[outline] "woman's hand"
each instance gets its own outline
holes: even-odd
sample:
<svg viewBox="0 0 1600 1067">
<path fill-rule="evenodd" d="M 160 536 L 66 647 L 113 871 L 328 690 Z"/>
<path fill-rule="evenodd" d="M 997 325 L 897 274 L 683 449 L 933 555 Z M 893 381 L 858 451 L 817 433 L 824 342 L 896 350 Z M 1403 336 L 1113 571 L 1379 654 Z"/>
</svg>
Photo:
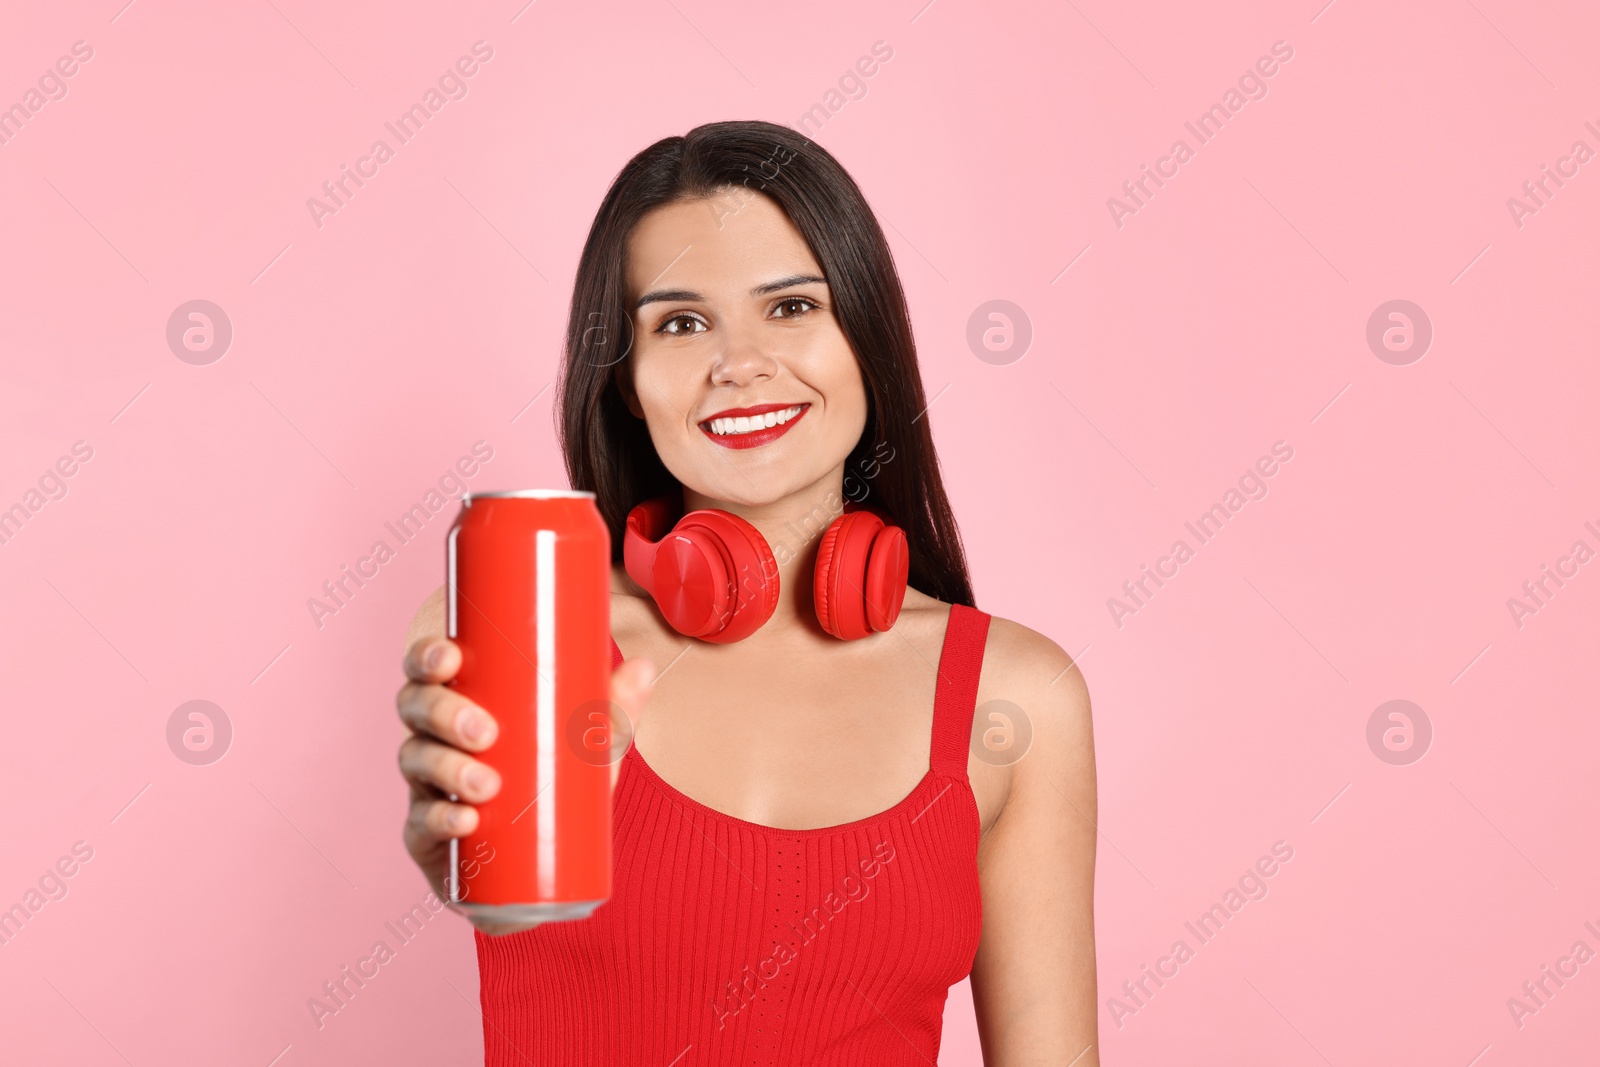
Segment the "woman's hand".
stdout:
<svg viewBox="0 0 1600 1067">
<path fill-rule="evenodd" d="M 435 632 L 418 637 L 404 653 L 404 670 L 408 680 L 396 694 L 399 717 L 414 734 L 401 744 L 398 755 L 401 772 L 410 786 L 410 809 L 403 835 L 406 848 L 441 901 L 448 901 L 447 881 L 451 840 L 471 834 L 479 824 L 475 804 L 496 796 L 501 784 L 498 772 L 470 754 L 490 748 L 498 733 L 493 716 L 444 683 L 454 678 L 462 662 L 459 646 Z M 617 667 L 612 680 L 611 780 L 613 791 L 619 776 L 620 762 L 647 702 L 655 668 L 648 660 L 632 659 Z M 504 924 L 469 917 L 475 926 L 487 934 L 502 935 L 529 929 L 538 923 Z M 455 794 L 462 802 L 451 802 L 448 794 Z"/>
</svg>

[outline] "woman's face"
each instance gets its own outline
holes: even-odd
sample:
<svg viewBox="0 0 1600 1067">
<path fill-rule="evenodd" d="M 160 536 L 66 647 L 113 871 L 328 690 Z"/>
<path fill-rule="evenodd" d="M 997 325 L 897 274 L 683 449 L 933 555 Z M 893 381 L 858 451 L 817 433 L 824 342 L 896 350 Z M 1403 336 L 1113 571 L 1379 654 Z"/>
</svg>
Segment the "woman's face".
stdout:
<svg viewBox="0 0 1600 1067">
<path fill-rule="evenodd" d="M 759 506 L 836 483 L 867 422 L 866 394 L 858 363 L 834 315 L 830 289 L 804 238 L 774 201 L 740 188 L 710 200 L 699 199 L 663 206 L 646 215 L 631 232 L 626 255 L 626 292 L 635 331 L 629 358 L 619 366 L 619 383 L 632 413 L 645 419 L 652 441 L 665 466 L 687 489 L 716 501 Z"/>
</svg>

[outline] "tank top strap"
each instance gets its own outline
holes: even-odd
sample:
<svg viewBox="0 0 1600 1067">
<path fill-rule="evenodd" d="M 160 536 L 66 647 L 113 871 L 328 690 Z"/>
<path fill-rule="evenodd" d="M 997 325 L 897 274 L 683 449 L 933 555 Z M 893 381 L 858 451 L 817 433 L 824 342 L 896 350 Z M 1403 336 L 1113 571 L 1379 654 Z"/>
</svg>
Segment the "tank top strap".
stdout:
<svg viewBox="0 0 1600 1067">
<path fill-rule="evenodd" d="M 991 616 L 981 610 L 960 604 L 952 604 L 938 667 L 929 767 L 936 773 L 966 779 L 969 749 L 979 680 Z"/>
<path fill-rule="evenodd" d="M 622 663 L 624 657 L 614 639 L 609 637 L 612 662 L 612 670 L 615 671 Z"/>
</svg>

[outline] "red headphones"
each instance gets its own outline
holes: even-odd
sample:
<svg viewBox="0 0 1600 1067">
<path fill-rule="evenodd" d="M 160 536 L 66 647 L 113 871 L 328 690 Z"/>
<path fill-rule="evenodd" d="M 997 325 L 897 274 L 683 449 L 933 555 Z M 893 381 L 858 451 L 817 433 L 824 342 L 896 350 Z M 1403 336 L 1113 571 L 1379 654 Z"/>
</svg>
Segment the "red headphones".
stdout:
<svg viewBox="0 0 1600 1067">
<path fill-rule="evenodd" d="M 771 617 L 779 597 L 779 577 L 773 552 L 760 532 L 746 520 L 721 509 L 698 509 L 671 521 L 682 505 L 671 494 L 642 502 L 629 512 L 624 533 L 624 562 L 627 573 L 651 595 L 667 620 L 679 633 L 713 643 L 728 643 L 748 637 Z M 910 558 L 905 533 L 872 509 L 846 501 L 843 512 L 823 533 L 814 570 L 813 591 L 817 619 L 826 632 L 841 639 L 857 639 L 890 629 L 899 615 L 906 589 Z"/>
</svg>

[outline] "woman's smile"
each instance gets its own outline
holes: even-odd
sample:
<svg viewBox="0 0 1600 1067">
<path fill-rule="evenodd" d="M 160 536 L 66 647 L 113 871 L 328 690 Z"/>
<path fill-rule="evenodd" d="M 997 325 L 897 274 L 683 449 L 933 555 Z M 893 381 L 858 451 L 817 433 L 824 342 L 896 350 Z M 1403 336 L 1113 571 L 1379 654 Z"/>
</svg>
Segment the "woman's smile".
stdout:
<svg viewBox="0 0 1600 1067">
<path fill-rule="evenodd" d="M 699 423 L 703 433 L 720 446 L 733 449 L 748 449 L 767 444 L 783 436 L 811 408 L 809 402 L 793 405 L 765 404 L 747 408 L 728 409 Z"/>
</svg>

